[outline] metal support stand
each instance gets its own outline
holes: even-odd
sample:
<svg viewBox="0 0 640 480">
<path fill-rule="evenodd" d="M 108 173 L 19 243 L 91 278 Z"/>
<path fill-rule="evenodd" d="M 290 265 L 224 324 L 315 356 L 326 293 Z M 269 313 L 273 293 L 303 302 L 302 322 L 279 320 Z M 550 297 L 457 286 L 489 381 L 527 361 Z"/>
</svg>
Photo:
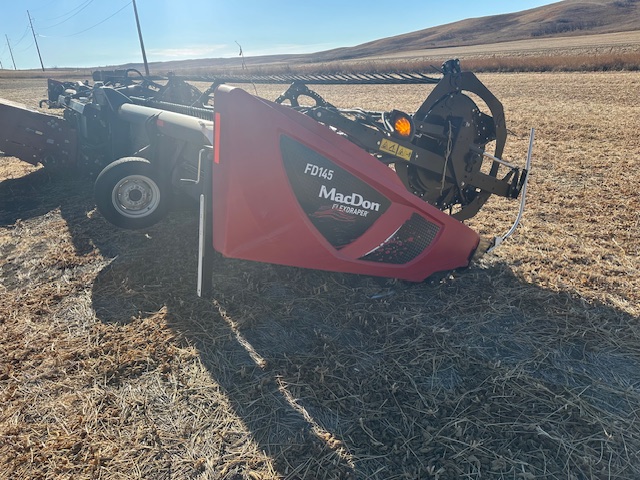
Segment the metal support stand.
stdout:
<svg viewBox="0 0 640 480">
<path fill-rule="evenodd" d="M 524 212 L 526 201 L 526 194 L 529 177 L 534 139 L 535 131 L 532 127 L 530 135 L 527 158 L 525 167 L 526 177 L 521 190 L 521 200 L 518 214 L 512 226 L 503 236 L 494 238 L 493 245 L 486 251 L 489 253 L 496 249 L 499 246 L 510 236 L 514 233 L 520 222 Z"/>
<path fill-rule="evenodd" d="M 198 297 L 206 297 L 210 295 L 212 291 L 212 282 L 214 251 L 213 244 L 213 236 L 212 171 L 212 159 L 208 154 L 205 161 L 202 164 L 202 176 L 198 178 L 201 186 L 199 218 L 198 255 L 198 268 L 197 291 Z M 201 151 L 200 158 L 203 156 Z"/>
</svg>

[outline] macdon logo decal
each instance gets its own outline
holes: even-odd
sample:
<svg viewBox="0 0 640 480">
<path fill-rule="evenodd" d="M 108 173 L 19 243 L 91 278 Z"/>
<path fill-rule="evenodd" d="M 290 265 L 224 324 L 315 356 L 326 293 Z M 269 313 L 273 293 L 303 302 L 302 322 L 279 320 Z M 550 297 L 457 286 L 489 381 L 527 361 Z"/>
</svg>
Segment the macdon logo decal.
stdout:
<svg viewBox="0 0 640 480">
<path fill-rule="evenodd" d="M 320 198 L 329 199 L 340 204 L 337 208 L 346 212 L 364 216 L 369 212 L 366 211 L 379 211 L 380 205 L 379 203 L 369 201 L 364 199 L 362 195 L 356 193 L 352 193 L 347 195 L 337 192 L 335 187 L 332 187 L 329 191 L 325 185 L 321 185 L 320 191 L 318 197 Z M 347 205 L 354 208 L 345 207 L 344 205 Z"/>
</svg>

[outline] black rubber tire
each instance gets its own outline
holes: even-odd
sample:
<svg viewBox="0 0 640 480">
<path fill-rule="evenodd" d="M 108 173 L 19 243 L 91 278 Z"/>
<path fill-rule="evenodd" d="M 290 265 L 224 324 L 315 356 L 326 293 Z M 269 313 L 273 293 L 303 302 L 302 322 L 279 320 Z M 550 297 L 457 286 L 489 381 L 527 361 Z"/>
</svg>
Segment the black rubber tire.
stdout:
<svg viewBox="0 0 640 480">
<path fill-rule="evenodd" d="M 157 223 L 166 215 L 170 208 L 172 193 L 170 181 L 163 180 L 147 159 L 136 157 L 124 157 L 106 166 L 97 177 L 94 186 L 94 196 L 98 210 L 111 223 L 121 228 L 128 229 L 138 229 L 147 228 Z"/>
</svg>

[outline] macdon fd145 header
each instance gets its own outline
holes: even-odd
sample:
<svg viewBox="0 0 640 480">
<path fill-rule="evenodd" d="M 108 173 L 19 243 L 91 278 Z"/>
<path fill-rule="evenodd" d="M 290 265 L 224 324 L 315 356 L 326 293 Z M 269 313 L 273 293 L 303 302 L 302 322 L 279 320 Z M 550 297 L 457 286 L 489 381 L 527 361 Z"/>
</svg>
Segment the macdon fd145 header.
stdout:
<svg viewBox="0 0 640 480">
<path fill-rule="evenodd" d="M 52 168 L 75 168 L 95 174 L 95 200 L 100 213 L 115 226 L 132 229 L 146 228 L 163 219 L 177 194 L 192 196 L 200 210 L 198 292 L 200 296 L 211 287 L 213 251 L 228 257 L 309 268 L 420 281 L 434 273 L 467 266 L 479 248 L 481 237 L 462 222 L 474 216 L 492 195 L 520 200 L 519 213 L 508 232 L 487 243 L 493 249 L 515 230 L 523 211 L 533 139 L 532 130 L 525 164 L 521 167 L 502 159 L 507 133 L 502 105 L 472 72 L 461 71 L 458 60 L 443 63 L 440 79 L 418 73 L 278 76 L 209 78 L 211 86 L 203 93 L 188 82 L 204 78 L 147 78 L 135 70 L 94 72 L 92 83 L 48 81 L 48 98 L 39 105 L 63 109 L 62 116 L 37 111 L 4 100 L 0 101 L 0 152 Z M 311 84 L 398 84 L 398 88 L 410 83 L 435 84 L 415 113 L 337 108 L 307 86 Z M 287 90 L 272 102 L 230 84 L 249 83 L 289 83 Z"/>
</svg>

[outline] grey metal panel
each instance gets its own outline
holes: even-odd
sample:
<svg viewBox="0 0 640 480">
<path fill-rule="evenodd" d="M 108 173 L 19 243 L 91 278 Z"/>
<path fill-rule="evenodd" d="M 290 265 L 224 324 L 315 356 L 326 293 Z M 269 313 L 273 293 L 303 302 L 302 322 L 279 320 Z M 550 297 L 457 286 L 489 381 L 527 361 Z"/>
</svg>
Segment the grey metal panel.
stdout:
<svg viewBox="0 0 640 480">
<path fill-rule="evenodd" d="M 196 118 L 182 114 L 143 106 L 125 103 L 120 107 L 118 111 L 120 118 L 131 123 L 138 124 L 147 124 L 153 121 L 153 127 L 164 135 L 199 145 L 212 145 L 213 122 Z"/>
</svg>

